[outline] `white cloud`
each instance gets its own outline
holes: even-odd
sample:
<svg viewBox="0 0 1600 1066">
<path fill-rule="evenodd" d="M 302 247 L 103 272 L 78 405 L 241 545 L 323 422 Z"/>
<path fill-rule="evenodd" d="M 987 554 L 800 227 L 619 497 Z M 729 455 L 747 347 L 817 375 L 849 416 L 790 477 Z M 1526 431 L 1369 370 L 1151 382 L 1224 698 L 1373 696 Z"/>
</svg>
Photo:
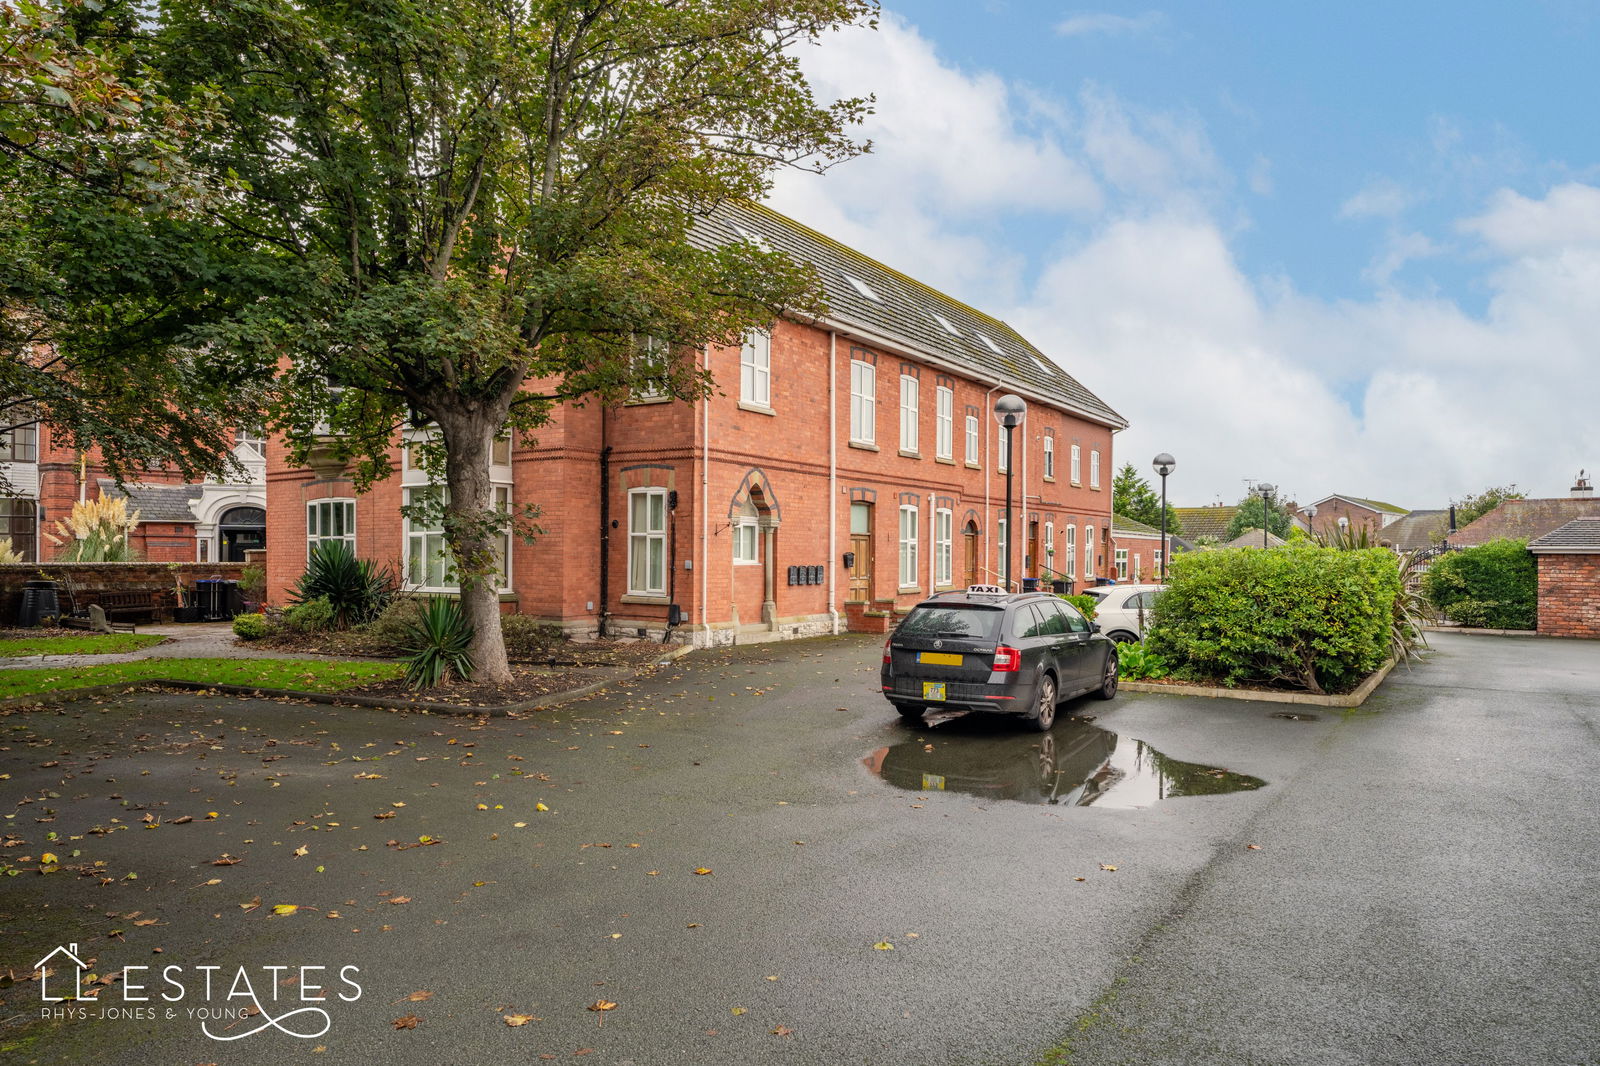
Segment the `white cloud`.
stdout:
<svg viewBox="0 0 1600 1066">
<path fill-rule="evenodd" d="M 1485 213 L 1461 223 L 1461 230 L 1479 235 L 1494 251 L 1511 256 L 1541 255 L 1579 247 L 1600 247 L 1600 188 L 1584 184 L 1571 183 L 1554 187 L 1543 200 L 1530 199 L 1510 190 L 1500 190 Z"/>
<path fill-rule="evenodd" d="M 1163 27 L 1166 23 L 1166 17 L 1162 12 L 1150 11 L 1137 16 L 1125 16 L 1102 12 L 1081 12 L 1069 16 L 1055 26 L 1055 31 L 1058 35 L 1068 37 L 1095 34 L 1106 34 L 1110 35 L 1146 33 Z"/>
<path fill-rule="evenodd" d="M 1345 201 L 1340 210 L 1340 216 L 1346 218 L 1364 218 L 1371 217 L 1392 218 L 1399 215 L 1416 202 L 1416 195 L 1390 179 L 1378 179 L 1370 183 L 1357 193 Z"/>
<path fill-rule="evenodd" d="M 1235 184 L 1193 114 L 1136 108 L 1100 86 L 1084 85 L 1074 98 L 1049 98 L 991 74 L 956 70 L 908 23 L 889 15 L 879 35 L 843 35 L 804 60 L 820 91 L 840 95 L 878 89 L 880 109 L 869 130 L 878 150 L 820 180 L 786 176 L 773 195 L 778 209 L 1009 321 L 1133 423 L 1117 440 L 1116 458 L 1144 469 L 1156 451 L 1171 451 L 1180 461 L 1171 489 L 1182 503 L 1239 498 L 1245 477 L 1270 480 L 1302 500 L 1348 491 L 1426 508 L 1492 484 L 1515 482 L 1534 493 L 1563 494 L 1577 468 L 1600 466 L 1600 420 L 1592 416 L 1600 300 L 1600 187 L 1570 182 L 1533 197 L 1502 191 L 1457 230 L 1481 240 L 1477 260 L 1462 260 L 1459 248 L 1396 223 L 1413 198 L 1398 182 L 1375 181 L 1344 203 L 1344 217 L 1389 219 L 1367 273 L 1381 290 L 1367 300 L 1328 301 L 1302 293 L 1290 278 L 1249 276 L 1230 243 L 1239 220 L 1223 194 Z M 1439 295 L 1410 295 L 1388 286 L 1396 270 L 1423 255 L 1478 269 L 1473 291 L 1488 295 L 1480 312 Z M 1036 264 L 1006 242 L 1008 223 L 1058 235 Z"/>
</svg>

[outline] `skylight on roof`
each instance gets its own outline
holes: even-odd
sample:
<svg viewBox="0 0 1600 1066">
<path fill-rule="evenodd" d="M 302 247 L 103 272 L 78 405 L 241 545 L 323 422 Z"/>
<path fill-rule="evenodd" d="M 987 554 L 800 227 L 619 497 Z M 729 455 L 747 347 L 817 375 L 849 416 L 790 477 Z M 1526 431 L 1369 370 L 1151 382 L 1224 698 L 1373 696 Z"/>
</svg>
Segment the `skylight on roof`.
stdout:
<svg viewBox="0 0 1600 1066">
<path fill-rule="evenodd" d="M 733 229 L 740 239 L 766 251 L 771 251 L 770 243 L 762 236 L 738 224 L 731 224 Z"/>
<path fill-rule="evenodd" d="M 988 336 L 980 333 L 976 335 L 982 343 L 997 355 L 1004 355 L 1002 349 Z"/>
<path fill-rule="evenodd" d="M 943 316 L 937 313 L 931 313 L 932 316 L 944 330 L 953 336 L 962 336 L 955 325 Z"/>
<path fill-rule="evenodd" d="M 864 281 L 848 273 L 843 273 L 843 277 L 860 295 L 875 302 L 882 302 L 881 297 Z"/>
</svg>

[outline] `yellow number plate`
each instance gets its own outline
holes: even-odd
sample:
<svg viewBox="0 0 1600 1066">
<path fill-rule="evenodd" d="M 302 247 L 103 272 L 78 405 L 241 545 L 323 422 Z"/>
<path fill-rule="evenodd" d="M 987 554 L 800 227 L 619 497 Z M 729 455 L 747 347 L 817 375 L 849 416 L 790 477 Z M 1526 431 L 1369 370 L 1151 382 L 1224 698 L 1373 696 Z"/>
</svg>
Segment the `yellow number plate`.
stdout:
<svg viewBox="0 0 1600 1066">
<path fill-rule="evenodd" d="M 956 666 L 960 666 L 963 660 L 960 654 L 933 652 L 923 651 L 918 654 L 918 663 Z"/>
<path fill-rule="evenodd" d="M 928 700 L 941 701 L 946 700 L 946 683 L 925 681 L 923 685 L 923 698 Z"/>
</svg>

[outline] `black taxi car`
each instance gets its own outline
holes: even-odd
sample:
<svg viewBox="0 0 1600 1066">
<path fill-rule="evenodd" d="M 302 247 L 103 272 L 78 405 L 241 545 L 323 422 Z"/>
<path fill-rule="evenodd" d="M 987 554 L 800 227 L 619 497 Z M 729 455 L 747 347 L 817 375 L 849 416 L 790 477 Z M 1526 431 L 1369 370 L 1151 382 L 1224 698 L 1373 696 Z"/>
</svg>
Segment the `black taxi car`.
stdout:
<svg viewBox="0 0 1600 1066">
<path fill-rule="evenodd" d="M 880 678 L 883 694 L 905 718 L 919 717 L 931 708 L 946 707 L 1020 715 L 1040 732 L 1051 729 L 1059 702 L 1087 693 L 1110 700 L 1117 691 L 1118 667 L 1116 645 L 1070 604 L 1046 592 L 1009 593 L 997 586 L 974 585 L 963 591 L 943 593 L 920 602 L 885 641 Z"/>
</svg>

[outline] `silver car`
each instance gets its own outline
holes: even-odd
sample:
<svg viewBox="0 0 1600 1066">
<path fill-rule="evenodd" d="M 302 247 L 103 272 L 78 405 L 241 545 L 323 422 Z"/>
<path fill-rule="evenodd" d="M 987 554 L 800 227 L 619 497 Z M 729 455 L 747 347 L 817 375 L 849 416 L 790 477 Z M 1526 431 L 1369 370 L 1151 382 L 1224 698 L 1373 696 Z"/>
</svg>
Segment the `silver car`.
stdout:
<svg viewBox="0 0 1600 1066">
<path fill-rule="evenodd" d="M 1103 585 L 1086 589 L 1086 594 L 1097 597 L 1095 620 L 1104 634 L 1117 643 L 1128 643 L 1142 640 L 1156 599 L 1165 587 L 1158 584 Z"/>
</svg>

